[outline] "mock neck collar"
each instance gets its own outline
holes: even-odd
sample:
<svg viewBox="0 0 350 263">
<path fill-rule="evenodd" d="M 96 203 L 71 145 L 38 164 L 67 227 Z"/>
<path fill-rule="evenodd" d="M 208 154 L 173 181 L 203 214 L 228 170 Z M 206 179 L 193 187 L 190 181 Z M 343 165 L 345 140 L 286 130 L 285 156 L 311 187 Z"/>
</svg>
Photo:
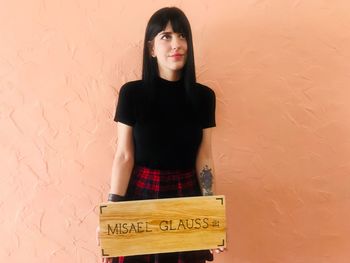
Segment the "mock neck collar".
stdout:
<svg viewBox="0 0 350 263">
<path fill-rule="evenodd" d="M 157 76 L 156 79 L 157 82 L 162 85 L 166 86 L 175 87 L 182 86 L 183 80 L 182 76 L 179 80 L 173 81 L 172 81 L 162 78 L 159 76 Z"/>
</svg>

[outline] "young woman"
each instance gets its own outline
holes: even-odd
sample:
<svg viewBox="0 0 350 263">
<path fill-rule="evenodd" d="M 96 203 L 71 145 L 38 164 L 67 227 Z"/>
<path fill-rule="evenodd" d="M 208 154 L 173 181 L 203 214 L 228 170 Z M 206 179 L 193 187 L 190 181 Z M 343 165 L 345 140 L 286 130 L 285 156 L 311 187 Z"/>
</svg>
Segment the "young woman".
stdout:
<svg viewBox="0 0 350 263">
<path fill-rule="evenodd" d="M 143 60 L 142 80 L 128 82 L 121 87 L 114 119 L 118 126 L 118 142 L 112 170 L 111 187 L 108 201 L 117 201 L 181 197 L 190 196 L 213 195 L 214 173 L 211 146 L 211 128 L 215 126 L 215 93 L 209 87 L 196 83 L 194 56 L 191 28 L 188 20 L 183 12 L 176 7 L 159 9 L 149 20 L 145 34 Z M 212 262 L 213 256 L 209 250 L 196 251 L 111 258 L 105 258 L 102 262 L 127 263 L 135 262 L 160 263 L 203 263 L 207 260 Z"/>
</svg>

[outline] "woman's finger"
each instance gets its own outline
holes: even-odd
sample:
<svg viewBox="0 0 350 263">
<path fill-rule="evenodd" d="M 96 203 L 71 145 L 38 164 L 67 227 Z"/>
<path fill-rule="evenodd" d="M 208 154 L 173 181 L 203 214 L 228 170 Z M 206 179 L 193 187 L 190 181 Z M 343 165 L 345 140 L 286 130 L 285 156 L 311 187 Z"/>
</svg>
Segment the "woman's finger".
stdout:
<svg viewBox="0 0 350 263">
<path fill-rule="evenodd" d="M 100 239 L 99 235 L 100 231 L 100 227 L 98 226 L 96 229 L 96 241 L 98 246 L 100 246 Z"/>
<path fill-rule="evenodd" d="M 219 253 L 224 252 L 225 248 L 216 248 L 218 249 L 210 250 L 210 251 L 213 255 L 214 251 L 215 253 Z"/>
<path fill-rule="evenodd" d="M 102 263 L 112 263 L 112 260 L 114 259 L 110 258 L 102 258 Z"/>
</svg>

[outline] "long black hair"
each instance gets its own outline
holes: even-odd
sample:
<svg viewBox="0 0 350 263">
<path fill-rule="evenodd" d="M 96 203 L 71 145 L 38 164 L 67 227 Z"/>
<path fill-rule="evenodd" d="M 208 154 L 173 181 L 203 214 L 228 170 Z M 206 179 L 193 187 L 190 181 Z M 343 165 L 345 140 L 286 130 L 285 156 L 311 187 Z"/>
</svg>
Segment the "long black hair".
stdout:
<svg viewBox="0 0 350 263">
<path fill-rule="evenodd" d="M 150 52 L 151 44 L 157 34 L 165 29 L 168 23 L 170 22 L 174 32 L 183 33 L 187 42 L 187 57 L 186 62 L 181 72 L 181 76 L 186 90 L 187 101 L 195 112 L 197 108 L 196 84 L 195 66 L 192 33 L 190 24 L 186 16 L 182 10 L 176 7 L 165 7 L 155 12 L 151 17 L 146 27 L 144 41 L 143 56 L 142 79 L 148 89 L 150 99 L 154 98 L 154 89 L 155 81 L 158 75 L 158 66 L 156 58 L 152 57 Z"/>
</svg>

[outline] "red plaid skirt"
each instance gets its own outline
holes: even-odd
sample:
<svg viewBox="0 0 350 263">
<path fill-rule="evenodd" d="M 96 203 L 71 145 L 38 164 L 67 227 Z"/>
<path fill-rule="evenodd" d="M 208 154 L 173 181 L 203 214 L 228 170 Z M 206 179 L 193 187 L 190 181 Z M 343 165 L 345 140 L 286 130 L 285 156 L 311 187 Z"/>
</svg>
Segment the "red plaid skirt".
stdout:
<svg viewBox="0 0 350 263">
<path fill-rule="evenodd" d="M 151 169 L 141 166 L 135 166 L 132 173 L 126 195 L 126 200 L 134 200 L 155 199 L 166 198 L 183 197 L 198 196 L 202 195 L 198 182 L 195 169 L 179 170 L 163 170 Z M 213 261 L 213 256 L 209 250 L 200 250 L 198 251 L 179 252 L 171 253 L 166 253 L 146 255 L 132 256 L 114 258 L 112 263 L 204 263 L 207 261 Z"/>
</svg>

